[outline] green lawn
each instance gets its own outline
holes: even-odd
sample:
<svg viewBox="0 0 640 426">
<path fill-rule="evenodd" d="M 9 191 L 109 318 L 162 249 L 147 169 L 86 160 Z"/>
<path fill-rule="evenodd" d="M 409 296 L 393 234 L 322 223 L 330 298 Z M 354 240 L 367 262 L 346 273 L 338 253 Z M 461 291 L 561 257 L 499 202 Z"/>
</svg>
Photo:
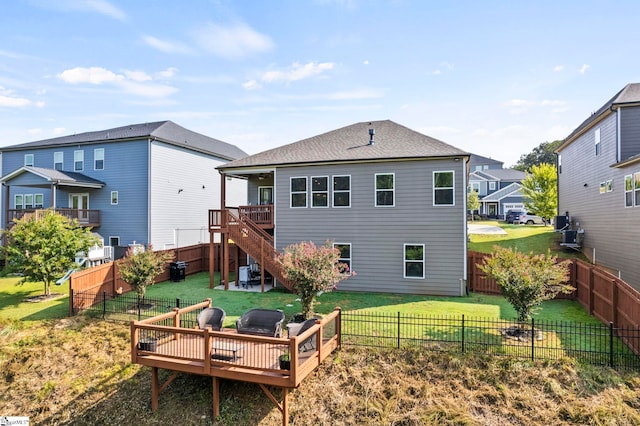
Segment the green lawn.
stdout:
<svg viewBox="0 0 640 426">
<path fill-rule="evenodd" d="M 64 317 L 68 315 L 68 298 L 69 290 L 68 281 L 62 286 L 53 285 L 51 289 L 51 293 L 59 293 L 65 296 L 53 300 L 42 302 L 30 302 L 26 300 L 30 297 L 44 294 L 44 285 L 41 283 L 28 283 L 17 285 L 21 278 L 17 277 L 4 277 L 0 279 L 0 319 L 11 320 L 33 321 Z"/>
</svg>

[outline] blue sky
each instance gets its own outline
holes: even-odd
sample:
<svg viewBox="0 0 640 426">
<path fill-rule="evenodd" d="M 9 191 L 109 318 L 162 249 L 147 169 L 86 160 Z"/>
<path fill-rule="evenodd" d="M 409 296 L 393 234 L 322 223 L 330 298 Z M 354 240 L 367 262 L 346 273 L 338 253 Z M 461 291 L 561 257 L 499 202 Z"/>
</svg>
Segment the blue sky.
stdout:
<svg viewBox="0 0 640 426">
<path fill-rule="evenodd" d="M 563 138 L 625 85 L 640 80 L 640 33 L 637 29 L 640 1 L 558 1 L 298 0 L 171 0 L 13 0 L 3 2 L 0 17 L 0 146 L 149 121 L 170 120 L 190 129 L 233 144 L 251 154 L 362 121 L 389 119 L 470 152 L 504 161 L 509 166 L 542 142 Z"/>
</svg>

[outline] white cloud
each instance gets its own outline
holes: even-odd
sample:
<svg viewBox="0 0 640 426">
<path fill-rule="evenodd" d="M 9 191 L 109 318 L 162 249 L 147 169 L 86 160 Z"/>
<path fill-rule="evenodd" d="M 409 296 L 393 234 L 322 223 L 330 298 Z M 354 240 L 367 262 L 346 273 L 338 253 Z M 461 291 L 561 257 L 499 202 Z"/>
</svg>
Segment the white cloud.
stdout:
<svg viewBox="0 0 640 426">
<path fill-rule="evenodd" d="M 371 63 L 367 60 L 364 60 L 363 63 L 363 65 L 368 65 Z"/>
<path fill-rule="evenodd" d="M 290 82 L 305 79 L 322 73 L 329 70 L 333 69 L 334 63 L 329 62 L 319 63 L 312 62 L 302 65 L 295 62 L 288 70 L 274 70 L 265 72 L 262 76 L 261 80 L 268 83 L 281 81 Z"/>
<path fill-rule="evenodd" d="M 44 101 L 37 101 L 35 102 L 29 99 L 15 95 L 12 90 L 6 89 L 0 85 L 0 107 L 21 108 L 33 105 L 40 108 L 44 106 Z"/>
<path fill-rule="evenodd" d="M 80 2 L 80 4 L 85 4 L 87 9 L 95 11 L 99 13 L 113 18 L 122 21 L 126 19 L 125 13 L 105 0 L 85 0 Z"/>
<path fill-rule="evenodd" d="M 565 101 L 557 100 L 550 100 L 534 101 L 519 99 L 512 99 L 505 102 L 504 105 L 510 109 L 509 112 L 512 114 L 520 114 L 526 112 L 531 108 L 542 107 L 542 108 L 551 107 L 551 112 L 563 112 L 567 110 L 566 103 Z"/>
<path fill-rule="evenodd" d="M 564 65 L 558 65 L 553 68 L 554 73 L 555 72 L 559 72 L 564 70 Z"/>
<path fill-rule="evenodd" d="M 273 49 L 274 45 L 270 37 L 259 33 L 244 23 L 240 23 L 229 26 L 225 26 L 211 23 L 199 29 L 194 32 L 194 36 L 198 44 L 206 51 L 220 57 L 230 59 L 236 59 L 244 57 L 254 53 L 260 53 L 269 51 Z"/>
<path fill-rule="evenodd" d="M 156 73 L 157 78 L 160 79 L 169 79 L 175 76 L 178 71 L 178 69 L 174 67 L 170 67 L 165 70 Z"/>
<path fill-rule="evenodd" d="M 242 84 L 243 88 L 247 90 L 254 90 L 258 89 L 262 87 L 256 80 L 250 80 Z"/>
<path fill-rule="evenodd" d="M 150 75 L 143 71 L 130 71 L 126 70 L 121 74 L 117 74 L 111 71 L 101 67 L 93 67 L 87 68 L 78 67 L 71 69 L 65 70 L 57 76 L 64 81 L 71 84 L 89 84 L 98 85 L 109 84 L 122 89 L 129 93 L 145 97 L 158 98 L 169 96 L 177 91 L 175 87 L 159 84 L 152 83 L 153 79 Z"/>
<path fill-rule="evenodd" d="M 195 52 L 188 46 L 178 42 L 172 42 L 160 39 L 149 35 L 146 35 L 142 37 L 143 42 L 155 49 L 165 53 L 192 54 Z"/>
<path fill-rule="evenodd" d="M 585 74 L 586 72 L 590 67 L 591 66 L 587 64 L 583 64 L 581 68 L 577 71 L 581 74 Z"/>
<path fill-rule="evenodd" d="M 33 0 L 33 3 L 43 8 L 66 11 L 72 11 L 95 12 L 100 14 L 120 21 L 124 21 L 127 19 L 127 15 L 121 10 L 106 0 L 58 0 L 54 1 L 46 0 Z"/>
</svg>

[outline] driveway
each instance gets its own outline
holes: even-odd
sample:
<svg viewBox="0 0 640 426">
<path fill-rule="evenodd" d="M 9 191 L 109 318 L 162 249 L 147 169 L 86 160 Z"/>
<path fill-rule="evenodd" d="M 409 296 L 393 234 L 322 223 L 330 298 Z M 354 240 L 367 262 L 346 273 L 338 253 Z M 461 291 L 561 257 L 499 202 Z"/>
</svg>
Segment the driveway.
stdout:
<svg viewBox="0 0 640 426">
<path fill-rule="evenodd" d="M 496 226 L 477 224 L 468 224 L 468 234 L 490 234 L 497 235 L 502 234 L 506 235 L 508 233 L 501 228 Z"/>
</svg>

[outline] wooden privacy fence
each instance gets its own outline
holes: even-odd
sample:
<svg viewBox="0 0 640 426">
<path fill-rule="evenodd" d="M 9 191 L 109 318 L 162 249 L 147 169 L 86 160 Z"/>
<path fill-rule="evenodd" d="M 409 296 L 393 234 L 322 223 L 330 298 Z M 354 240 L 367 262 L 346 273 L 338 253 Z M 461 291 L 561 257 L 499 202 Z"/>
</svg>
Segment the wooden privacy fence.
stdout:
<svg viewBox="0 0 640 426">
<path fill-rule="evenodd" d="M 611 323 L 617 328 L 640 328 L 640 292 L 627 283 L 602 268 L 578 259 L 569 259 L 569 284 L 577 290 L 569 294 L 560 294 L 557 298 L 576 300 L 592 315 L 596 317 L 606 324 Z M 498 284 L 479 268 L 487 254 L 468 251 L 468 291 L 491 294 L 501 294 L 501 290 Z M 622 336 L 623 340 L 636 354 L 640 354 L 640 339 L 630 339 Z"/>
</svg>

